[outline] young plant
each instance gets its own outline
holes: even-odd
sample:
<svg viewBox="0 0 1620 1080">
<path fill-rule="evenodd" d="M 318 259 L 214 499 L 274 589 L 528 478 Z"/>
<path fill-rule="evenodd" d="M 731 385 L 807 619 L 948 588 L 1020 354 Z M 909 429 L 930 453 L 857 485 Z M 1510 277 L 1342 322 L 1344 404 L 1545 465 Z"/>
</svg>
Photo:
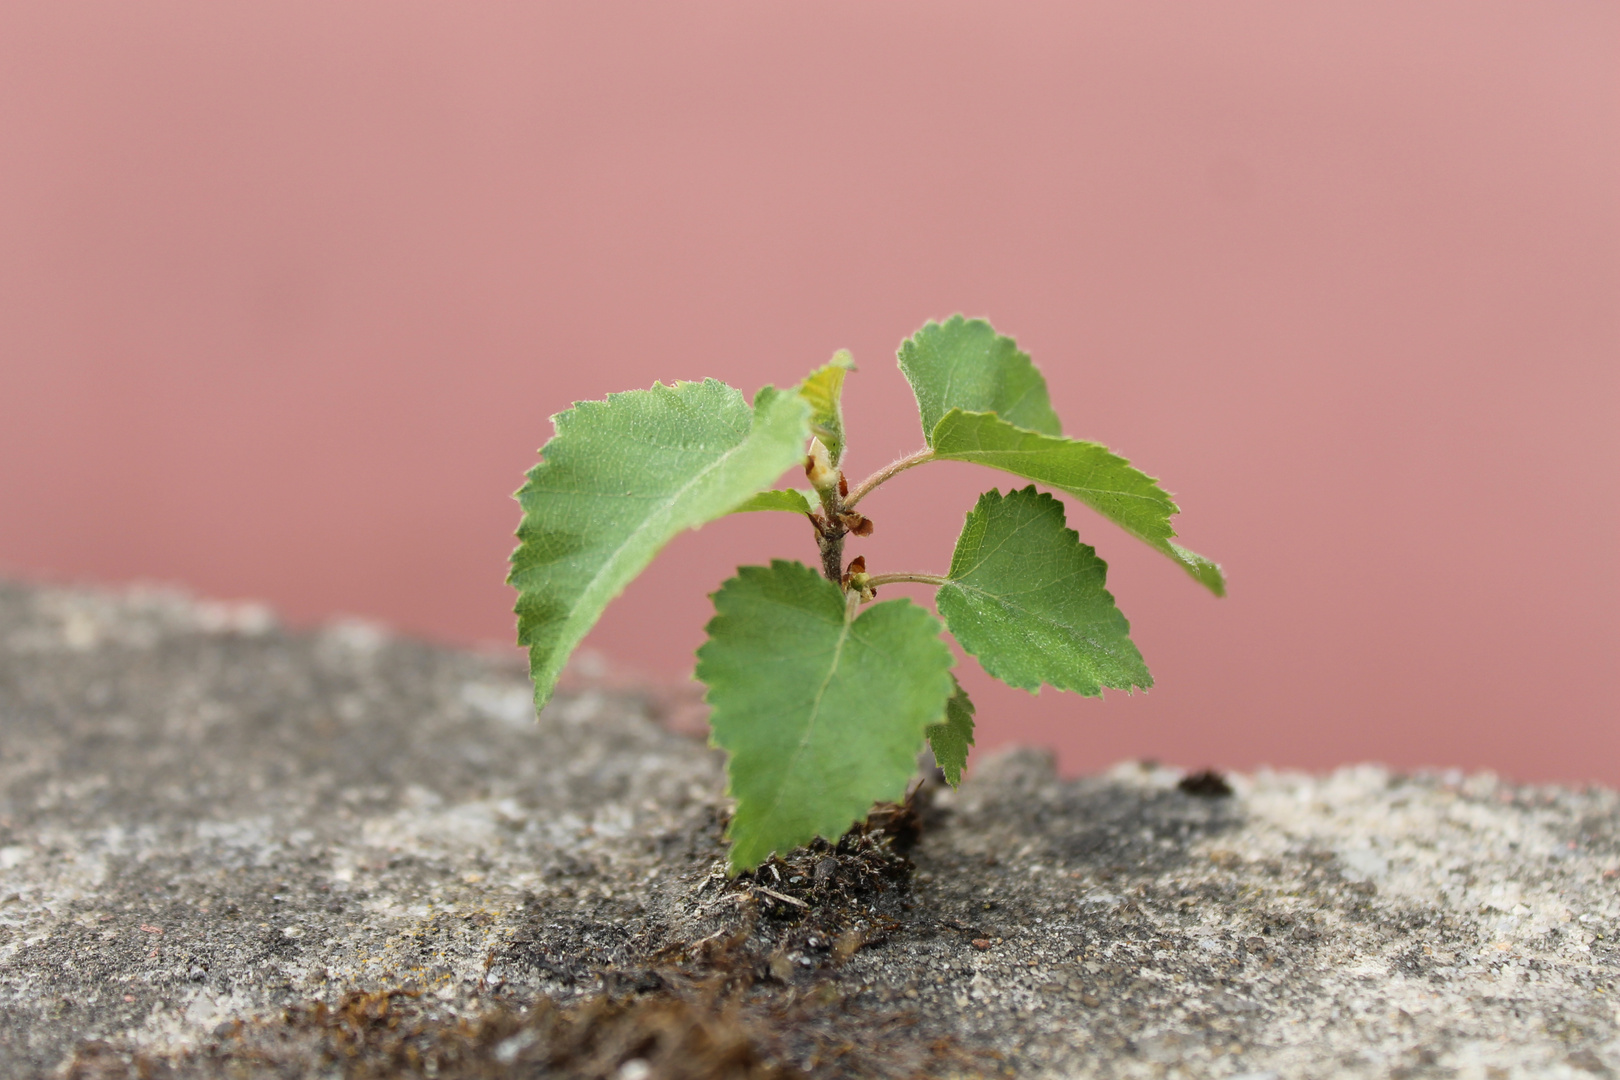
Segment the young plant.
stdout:
<svg viewBox="0 0 1620 1080">
<path fill-rule="evenodd" d="M 1042 684 L 1095 697 L 1105 688 L 1147 689 L 1153 681 L 1105 584 L 1106 564 L 1066 526 L 1063 504 L 1038 485 L 1072 496 L 1168 556 L 1217 596 L 1225 594 L 1219 566 L 1175 543 L 1170 518 L 1179 509 L 1157 482 L 1102 445 L 1063 437 L 1043 378 L 1024 353 L 984 321 L 956 318 L 927 325 L 902 344 L 897 358 L 918 402 L 925 446 L 851 486 L 841 469 L 846 447 L 840 401 L 851 358 L 843 351 L 789 392 L 763 387 L 750 405 L 738 390 L 712 379 L 614 394 L 563 411 L 518 497 L 523 513 L 508 580 L 516 588 L 519 643 L 528 647 L 537 708 L 545 705 L 567 658 L 607 606 L 675 534 L 736 512 L 783 511 L 806 516 L 818 548 L 820 572 L 793 560 L 743 567 L 712 596 L 716 612 L 697 656 L 697 676 L 707 687 L 713 743 L 728 752 L 728 791 L 736 804 L 728 835 L 734 874 L 819 836 L 835 840 L 879 802 L 902 799 L 925 741 L 950 784 L 958 784 L 974 737 L 974 707 L 955 678 L 939 619 L 907 599 L 874 601 L 880 587 L 904 581 L 932 585 L 944 627 L 995 678 L 1035 693 Z M 863 507 L 870 493 L 901 472 L 940 459 L 980 463 L 1036 483 L 1010 492 L 987 491 L 969 512 L 946 573 L 872 572 L 861 557 L 844 562 L 845 539 L 873 531 Z M 779 476 L 801 465 L 811 489 L 772 490 Z"/>
</svg>

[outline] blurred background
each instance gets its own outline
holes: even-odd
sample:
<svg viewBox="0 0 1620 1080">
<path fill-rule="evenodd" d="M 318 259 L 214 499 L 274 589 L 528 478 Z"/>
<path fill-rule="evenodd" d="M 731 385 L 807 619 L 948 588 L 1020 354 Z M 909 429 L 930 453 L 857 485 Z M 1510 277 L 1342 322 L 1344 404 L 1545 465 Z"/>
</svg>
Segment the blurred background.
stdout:
<svg viewBox="0 0 1620 1080">
<path fill-rule="evenodd" d="M 1226 566 L 1232 595 L 1215 601 L 1168 561 L 1072 503 L 1069 522 L 1110 562 L 1110 584 L 1158 681 L 1149 694 L 1027 696 L 965 668 L 983 747 L 1024 740 L 1057 746 L 1069 772 L 1139 756 L 1187 766 L 1461 766 L 1532 780 L 1620 782 L 1620 319 L 1620 9 L 1606 3 L 881 3 L 138 3 L 91 0 L 0 7 L 0 574 L 54 582 L 174 582 L 211 597 L 266 599 L 295 624 L 354 614 L 448 643 L 509 645 L 512 595 L 503 583 L 521 477 L 571 401 L 681 377 L 785 386 L 844 346 L 861 366 L 845 389 L 854 475 L 922 445 L 914 406 L 893 350 L 927 318 L 986 315 L 1043 367 L 1067 434 L 1108 442 L 1178 494 L 1180 539 Z M 757 513 L 682 536 L 610 610 L 588 643 L 621 669 L 672 685 L 688 678 L 713 589 L 738 563 L 816 555 L 802 520 Z M 957 464 L 905 473 L 866 504 L 878 531 L 857 547 L 874 571 L 941 571 L 977 492 L 1012 479 Z"/>
</svg>

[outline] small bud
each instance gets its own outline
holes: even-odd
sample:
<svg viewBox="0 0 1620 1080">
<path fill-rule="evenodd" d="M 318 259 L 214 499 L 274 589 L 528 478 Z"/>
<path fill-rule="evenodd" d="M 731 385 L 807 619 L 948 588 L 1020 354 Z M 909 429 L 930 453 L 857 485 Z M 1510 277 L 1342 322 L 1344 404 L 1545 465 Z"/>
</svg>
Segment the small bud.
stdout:
<svg viewBox="0 0 1620 1080">
<path fill-rule="evenodd" d="M 838 486 L 840 497 L 847 497 L 849 492 L 847 480 L 840 472 Z"/>
<path fill-rule="evenodd" d="M 805 469 L 807 477 L 812 485 L 819 492 L 824 492 L 837 485 L 841 475 L 832 465 L 828 451 L 818 438 L 812 438 L 806 460 Z"/>
<path fill-rule="evenodd" d="M 854 589 L 859 596 L 862 602 L 870 602 L 876 595 L 875 591 L 870 584 L 870 577 L 867 573 L 864 556 L 858 556 L 849 563 L 847 572 L 842 576 L 842 584 L 845 589 Z"/>
</svg>

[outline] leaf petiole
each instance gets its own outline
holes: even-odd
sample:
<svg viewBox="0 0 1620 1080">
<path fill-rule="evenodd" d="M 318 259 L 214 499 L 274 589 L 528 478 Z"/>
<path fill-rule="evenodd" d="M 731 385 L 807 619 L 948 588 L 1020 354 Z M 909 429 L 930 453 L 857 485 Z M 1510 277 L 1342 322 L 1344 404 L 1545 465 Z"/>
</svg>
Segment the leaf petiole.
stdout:
<svg viewBox="0 0 1620 1080">
<path fill-rule="evenodd" d="M 949 579 L 942 576 L 918 573 L 897 573 L 872 576 L 869 580 L 869 587 L 874 589 L 883 585 L 908 582 L 932 585 L 938 587 L 949 584 Z"/>
<path fill-rule="evenodd" d="M 920 464 L 933 460 L 935 456 L 932 448 L 926 448 L 897 460 L 878 470 L 855 487 L 844 501 L 845 508 L 853 508 L 868 494 L 877 487 L 900 472 Z"/>
</svg>

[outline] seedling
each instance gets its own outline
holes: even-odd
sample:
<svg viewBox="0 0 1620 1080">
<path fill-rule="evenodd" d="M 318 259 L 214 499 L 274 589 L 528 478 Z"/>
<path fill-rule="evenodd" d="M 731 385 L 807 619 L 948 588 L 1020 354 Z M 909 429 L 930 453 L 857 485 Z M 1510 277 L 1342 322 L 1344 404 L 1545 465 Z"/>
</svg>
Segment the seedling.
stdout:
<svg viewBox="0 0 1620 1080">
<path fill-rule="evenodd" d="M 1106 564 L 1066 526 L 1063 504 L 1035 484 L 1072 496 L 1171 558 L 1217 596 L 1225 594 L 1219 566 L 1173 542 L 1176 505 L 1157 482 L 1102 445 L 1063 437 L 1043 377 L 1013 342 L 985 322 L 957 317 L 927 325 L 902 345 L 897 359 L 917 399 L 926 446 L 851 486 L 841 469 L 846 445 L 840 401 L 851 358 L 842 352 L 791 391 L 762 387 L 750 405 L 738 390 L 713 379 L 613 394 L 554 416 L 555 432 L 518 494 L 523 513 L 508 581 L 516 587 L 519 643 L 528 647 L 538 709 L 548 701 L 565 661 L 605 608 L 676 534 L 733 513 L 780 510 L 808 518 L 821 569 L 790 560 L 741 568 L 712 595 L 716 612 L 697 655 L 696 675 L 707 687 L 713 743 L 728 752 L 728 792 L 737 803 L 728 834 L 734 874 L 819 836 L 836 840 L 878 802 L 902 798 L 925 741 L 949 783 L 959 783 L 974 736 L 974 707 L 955 678 L 943 628 L 995 678 L 1035 693 L 1043 685 L 1099 697 L 1103 688 L 1147 689 L 1153 681 L 1105 584 Z M 845 562 L 846 541 L 872 532 L 865 500 L 900 472 L 941 459 L 979 463 L 1036 482 L 1020 489 L 985 491 L 967 517 L 946 573 L 874 572 L 861 556 Z M 875 600 L 882 587 L 902 581 L 933 585 L 939 618 L 907 599 Z M 794 467 L 802 467 L 810 489 L 772 489 Z"/>
</svg>

